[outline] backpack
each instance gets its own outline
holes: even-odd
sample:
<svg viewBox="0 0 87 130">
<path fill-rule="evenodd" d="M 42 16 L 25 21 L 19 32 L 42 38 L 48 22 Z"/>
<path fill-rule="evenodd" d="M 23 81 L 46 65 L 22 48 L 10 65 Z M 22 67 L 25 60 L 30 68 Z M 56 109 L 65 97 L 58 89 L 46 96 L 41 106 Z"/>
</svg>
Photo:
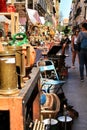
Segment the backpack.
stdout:
<svg viewBox="0 0 87 130">
<path fill-rule="evenodd" d="M 85 34 L 82 33 L 83 37 L 81 43 L 81 47 L 80 45 L 81 49 L 87 49 L 87 37 L 83 35 Z"/>
</svg>

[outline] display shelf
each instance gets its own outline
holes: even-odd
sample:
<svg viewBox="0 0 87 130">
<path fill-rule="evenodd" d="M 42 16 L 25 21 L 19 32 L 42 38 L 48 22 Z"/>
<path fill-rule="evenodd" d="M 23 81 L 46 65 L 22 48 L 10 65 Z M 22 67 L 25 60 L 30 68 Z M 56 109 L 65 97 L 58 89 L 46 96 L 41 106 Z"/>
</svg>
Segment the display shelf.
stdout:
<svg viewBox="0 0 87 130">
<path fill-rule="evenodd" d="M 14 33 L 18 33 L 19 29 L 19 14 L 15 12 L 10 12 L 12 13 L 6 12 L 2 13 L 0 13 L 0 15 L 3 15 L 9 17 L 11 20 L 11 24 L 10 22 L 11 26 L 11 35 L 16 34 Z"/>
<path fill-rule="evenodd" d="M 27 119 L 31 114 L 31 119 L 33 120 L 37 119 L 40 120 L 40 108 L 39 97 L 40 99 L 39 86 L 40 82 L 39 71 L 36 67 L 34 67 L 31 72 L 30 76 L 31 78 L 26 82 L 24 87 L 22 89 L 21 88 L 17 94 L 6 96 L 0 95 L 0 111 L 9 111 L 9 112 L 10 129 L 8 130 L 26 130 L 26 123 Z"/>
</svg>

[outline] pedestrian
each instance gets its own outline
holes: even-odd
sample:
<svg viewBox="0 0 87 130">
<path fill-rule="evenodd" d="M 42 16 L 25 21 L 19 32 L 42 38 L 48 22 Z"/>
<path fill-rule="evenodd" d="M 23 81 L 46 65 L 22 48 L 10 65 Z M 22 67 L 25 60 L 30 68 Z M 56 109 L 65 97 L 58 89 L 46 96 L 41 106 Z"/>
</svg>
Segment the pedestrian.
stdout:
<svg viewBox="0 0 87 130">
<path fill-rule="evenodd" d="M 72 67 L 74 70 L 75 66 L 75 62 L 76 56 L 78 56 L 78 53 L 77 42 L 76 43 L 79 32 L 79 29 L 80 28 L 76 29 L 74 34 L 73 35 L 71 39 L 71 45 L 72 57 Z M 80 58 L 78 58 L 78 59 L 79 59 Z"/>
<path fill-rule="evenodd" d="M 67 47 L 68 47 L 71 42 L 71 41 L 68 36 L 69 35 L 66 35 L 61 39 L 60 44 L 61 46 L 62 44 L 62 50 L 61 54 L 64 55 L 65 55 L 65 51 Z"/>
<path fill-rule="evenodd" d="M 85 73 L 87 77 L 87 23 L 85 22 L 86 23 L 82 23 L 82 27 L 80 32 L 79 33 L 77 40 L 77 44 L 80 46 L 79 57 L 79 68 L 81 81 L 84 81 L 84 75 Z M 85 65 L 85 69 L 84 67 Z M 86 69 L 86 73 L 85 71 Z"/>
</svg>

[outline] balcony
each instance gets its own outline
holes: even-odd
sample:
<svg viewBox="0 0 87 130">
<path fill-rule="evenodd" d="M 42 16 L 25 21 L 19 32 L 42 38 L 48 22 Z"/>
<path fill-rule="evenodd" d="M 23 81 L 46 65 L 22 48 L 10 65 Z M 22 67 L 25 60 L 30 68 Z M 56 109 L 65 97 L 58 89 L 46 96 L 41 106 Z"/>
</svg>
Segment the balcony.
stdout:
<svg viewBox="0 0 87 130">
<path fill-rule="evenodd" d="M 78 16 L 80 15 L 82 8 L 80 7 L 78 7 L 76 11 L 76 13 L 74 19 Z"/>
</svg>

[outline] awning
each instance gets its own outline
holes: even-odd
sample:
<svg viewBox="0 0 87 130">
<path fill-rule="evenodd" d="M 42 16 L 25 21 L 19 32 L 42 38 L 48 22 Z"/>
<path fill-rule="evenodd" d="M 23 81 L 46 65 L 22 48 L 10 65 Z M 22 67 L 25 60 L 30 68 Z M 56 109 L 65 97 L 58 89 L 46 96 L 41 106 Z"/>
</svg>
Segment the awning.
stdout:
<svg viewBox="0 0 87 130">
<path fill-rule="evenodd" d="M 12 22 L 10 20 L 3 15 L 0 15 L 0 22 L 4 22 L 10 24 Z"/>
<path fill-rule="evenodd" d="M 40 16 L 41 24 L 44 24 L 45 22 L 45 18 Z"/>
<path fill-rule="evenodd" d="M 37 11 L 38 10 L 28 9 L 27 8 L 27 12 L 30 20 L 33 24 L 41 23 L 40 17 Z"/>
</svg>

